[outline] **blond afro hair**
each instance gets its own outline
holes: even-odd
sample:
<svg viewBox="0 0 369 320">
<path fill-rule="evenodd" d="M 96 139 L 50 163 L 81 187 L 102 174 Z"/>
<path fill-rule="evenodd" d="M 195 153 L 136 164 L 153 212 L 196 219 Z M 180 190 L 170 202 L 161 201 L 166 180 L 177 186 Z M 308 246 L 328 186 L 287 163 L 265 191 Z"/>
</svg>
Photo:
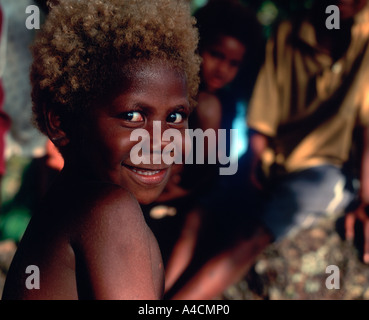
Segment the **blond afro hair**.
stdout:
<svg viewBox="0 0 369 320">
<path fill-rule="evenodd" d="M 118 76 L 117 68 L 143 60 L 153 61 L 158 60 L 168 61 L 171 65 L 183 72 L 187 79 L 189 101 L 194 107 L 199 81 L 198 76 L 200 65 L 200 59 L 196 53 L 198 37 L 195 21 L 190 12 L 188 0 L 63 0 L 58 4 L 52 7 L 46 21 L 36 37 L 32 50 L 34 60 L 31 69 L 33 111 L 35 123 L 42 132 L 47 135 L 45 111 L 54 107 L 60 115 L 68 115 L 72 117 L 84 108 L 88 108 L 95 99 L 103 96 L 116 81 Z"/>
</svg>

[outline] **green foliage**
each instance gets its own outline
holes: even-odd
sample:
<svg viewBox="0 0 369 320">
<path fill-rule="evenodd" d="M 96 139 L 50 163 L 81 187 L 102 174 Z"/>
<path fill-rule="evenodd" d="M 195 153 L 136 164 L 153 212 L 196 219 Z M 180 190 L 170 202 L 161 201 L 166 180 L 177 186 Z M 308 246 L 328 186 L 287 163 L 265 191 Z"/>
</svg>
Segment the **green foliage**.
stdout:
<svg viewBox="0 0 369 320">
<path fill-rule="evenodd" d="M 191 2 L 191 6 L 192 12 L 194 12 L 199 8 L 200 8 L 205 5 L 208 1 L 209 0 L 192 0 Z"/>
<path fill-rule="evenodd" d="M 0 240 L 6 240 L 10 239 L 16 241 L 20 240 L 29 222 L 31 217 L 31 213 L 28 207 L 21 206 L 20 207 L 12 208 L 14 209 L 6 214 L 0 215 Z"/>
</svg>

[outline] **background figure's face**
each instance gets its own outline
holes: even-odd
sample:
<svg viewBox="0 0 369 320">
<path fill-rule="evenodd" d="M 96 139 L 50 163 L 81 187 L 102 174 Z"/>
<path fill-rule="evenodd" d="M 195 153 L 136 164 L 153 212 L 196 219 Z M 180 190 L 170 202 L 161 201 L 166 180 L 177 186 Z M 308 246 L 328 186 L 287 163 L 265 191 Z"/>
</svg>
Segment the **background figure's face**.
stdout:
<svg viewBox="0 0 369 320">
<path fill-rule="evenodd" d="M 202 66 L 202 79 L 206 88 L 206 90 L 213 93 L 222 88 L 234 80 L 239 70 L 243 60 L 246 50 L 245 46 L 240 41 L 233 37 L 229 36 L 220 36 L 216 43 L 203 49 L 201 55 L 203 59 Z"/>
<path fill-rule="evenodd" d="M 120 185 L 132 193 L 140 203 L 145 204 L 152 202 L 159 196 L 168 180 L 172 166 L 167 164 L 163 161 L 159 164 L 134 164 L 130 156 L 131 149 L 140 142 L 131 140 L 131 133 L 136 129 L 145 129 L 150 135 L 150 158 L 153 159 L 153 142 L 162 149 L 170 142 L 163 142 L 161 138 L 153 141 L 153 121 L 160 121 L 161 133 L 168 128 L 178 129 L 183 139 L 188 123 L 188 118 L 190 111 L 187 86 L 185 76 L 174 70 L 167 65 L 160 63 L 143 63 L 132 72 L 129 80 L 125 80 L 119 88 L 118 93 L 111 99 L 98 103 L 86 117 L 84 124 L 83 140 L 79 154 L 84 159 L 77 159 L 91 178 L 109 182 Z M 182 150 L 185 145 L 181 145 Z"/>
</svg>

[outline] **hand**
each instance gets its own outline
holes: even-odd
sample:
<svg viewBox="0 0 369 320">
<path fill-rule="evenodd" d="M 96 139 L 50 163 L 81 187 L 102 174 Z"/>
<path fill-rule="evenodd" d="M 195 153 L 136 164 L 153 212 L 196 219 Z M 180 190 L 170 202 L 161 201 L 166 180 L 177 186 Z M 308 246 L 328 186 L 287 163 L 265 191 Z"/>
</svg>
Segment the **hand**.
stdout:
<svg viewBox="0 0 369 320">
<path fill-rule="evenodd" d="M 364 245 L 363 260 L 365 264 L 369 264 L 369 217 L 366 212 L 368 210 L 369 206 L 362 203 L 356 210 L 351 212 L 346 215 L 345 222 L 345 235 L 347 240 L 353 241 L 355 233 L 354 229 L 356 220 L 358 220 L 362 223 L 363 227 L 364 241 Z"/>
</svg>

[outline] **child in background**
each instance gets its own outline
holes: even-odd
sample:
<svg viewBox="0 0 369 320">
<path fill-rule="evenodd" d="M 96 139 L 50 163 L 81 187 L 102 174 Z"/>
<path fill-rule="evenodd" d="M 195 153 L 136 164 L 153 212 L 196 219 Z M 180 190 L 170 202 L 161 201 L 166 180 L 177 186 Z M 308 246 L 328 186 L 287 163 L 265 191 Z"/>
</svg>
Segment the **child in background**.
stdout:
<svg viewBox="0 0 369 320">
<path fill-rule="evenodd" d="M 255 13 L 245 6 L 238 0 L 212 0 L 205 6 L 199 9 L 195 14 L 200 35 L 199 52 L 203 60 L 201 67 L 201 80 L 199 96 L 199 106 L 191 116 L 194 120 L 194 127 L 201 127 L 204 131 L 208 128 L 219 129 L 217 128 L 231 129 L 236 112 L 235 106 L 238 99 L 247 101 L 251 93 L 258 69 L 262 62 L 262 51 L 263 39 L 261 33 L 261 26 L 257 20 Z M 212 102 L 216 99 L 220 102 L 217 104 Z"/>
<path fill-rule="evenodd" d="M 258 67 L 262 62 L 262 51 L 263 39 L 260 25 L 256 19 L 256 15 L 239 1 L 212 0 L 195 13 L 200 34 L 199 53 L 202 58 L 200 91 L 198 97 L 198 106 L 190 116 L 190 128 L 212 129 L 216 132 L 220 129 L 226 129 L 228 135 L 236 114 L 236 103 L 242 100 L 246 101 L 252 90 L 253 82 L 257 74 Z M 168 236 L 159 242 L 164 251 L 165 246 L 169 247 L 170 254 L 166 266 L 166 289 L 168 292 L 178 278 L 190 263 L 196 268 L 202 263 L 199 259 L 205 259 L 220 248 L 218 239 L 224 239 L 222 246 L 232 238 L 234 233 L 233 217 L 221 217 L 222 230 L 218 231 L 217 218 L 212 214 L 207 217 L 192 209 L 199 205 L 204 199 L 211 202 L 214 195 L 211 190 L 217 185 L 219 177 L 218 165 L 208 165 L 205 160 L 205 165 L 185 165 L 179 173 L 173 176 L 158 201 L 167 201 L 168 207 L 173 206 L 177 211 L 177 215 L 173 217 L 169 216 L 154 223 L 156 227 L 161 228 L 157 233 L 160 239 L 165 230 L 176 230 L 176 239 L 174 247 L 172 241 L 168 241 Z M 168 227 L 165 223 L 172 223 L 172 227 Z M 195 249 L 200 251 L 194 256 Z M 218 150 L 223 153 L 230 150 Z M 229 229 L 222 228 L 229 224 Z M 238 211 L 233 215 L 240 215 Z M 205 144 L 205 153 L 208 146 Z M 238 179 L 244 178 L 237 175 Z M 225 197 L 224 202 L 228 201 Z"/>
<path fill-rule="evenodd" d="M 18 248 L 7 276 L 2 299 L 157 299 L 163 296 L 163 267 L 160 252 L 154 236 L 146 224 L 139 205 L 153 202 L 162 191 L 170 175 L 172 165 L 160 164 L 135 165 L 130 156 L 130 151 L 137 143 L 129 138 L 135 129 L 146 129 L 153 139 L 153 121 L 160 121 L 162 131 L 168 128 L 178 129 L 183 134 L 188 125 L 188 117 L 195 102 L 198 84 L 199 59 L 195 52 L 197 45 L 197 33 L 187 2 L 168 0 L 106 0 L 65 0 L 52 8 L 46 21 L 33 46 L 34 61 L 31 71 L 33 110 L 38 128 L 51 139 L 63 155 L 65 166 L 48 192 L 38 212 L 34 214 Z M 26 286 L 26 268 L 31 265 L 39 267 L 40 276 L 39 290 L 29 290 Z M 152 145 L 160 143 L 163 149 L 168 142 L 152 141 L 150 156 L 152 160 Z"/>
<path fill-rule="evenodd" d="M 369 219 L 367 215 L 369 204 L 369 110 L 368 85 L 369 63 L 369 5 L 367 0 L 341 1 L 315 0 L 310 11 L 304 12 L 304 16 L 296 16 L 279 24 L 266 46 L 266 57 L 257 79 L 247 115 L 248 126 L 251 130 L 247 170 L 244 175 L 244 184 L 241 195 L 233 196 L 238 186 L 224 188 L 218 193 L 228 200 L 223 207 L 221 201 L 214 201 L 212 209 L 224 209 L 231 212 L 239 207 L 245 215 L 255 216 L 258 221 L 252 233 L 245 237 L 241 237 L 230 250 L 225 250 L 206 263 L 203 268 L 174 295 L 173 299 L 197 300 L 215 298 L 229 286 L 242 278 L 254 264 L 259 254 L 272 242 L 276 243 L 314 226 L 323 219 L 332 219 L 345 212 L 349 212 L 346 224 L 346 236 L 353 241 L 355 219 L 362 222 L 364 241 L 363 261 L 369 264 Z M 327 17 L 326 8 L 330 5 L 338 6 L 340 14 L 340 29 L 332 30 L 326 27 Z M 357 150 L 358 159 L 352 159 L 351 150 L 353 144 Z M 358 190 L 353 186 L 352 175 L 360 181 Z M 251 206 L 257 198 L 257 189 L 262 206 Z M 360 133 L 360 140 L 355 133 Z"/>
<path fill-rule="evenodd" d="M 238 0 L 210 0 L 208 4 L 196 11 L 194 15 L 196 19 L 200 34 L 199 51 L 202 61 L 200 74 L 201 80 L 197 107 L 191 115 L 190 120 L 190 128 L 213 129 L 217 132 L 218 128 L 230 130 L 236 115 L 236 106 L 239 101 L 248 102 L 258 70 L 263 60 L 263 40 L 261 26 L 257 20 L 255 13 L 244 5 Z M 191 165 L 184 168 L 184 173 L 173 176 L 172 183 L 168 184 L 159 201 L 165 201 L 175 199 L 191 193 L 199 192 L 212 181 L 213 175 L 218 175 L 218 169 L 207 165 Z M 195 172 L 197 179 L 192 179 Z M 205 173 L 210 170 L 210 175 Z"/>
</svg>

